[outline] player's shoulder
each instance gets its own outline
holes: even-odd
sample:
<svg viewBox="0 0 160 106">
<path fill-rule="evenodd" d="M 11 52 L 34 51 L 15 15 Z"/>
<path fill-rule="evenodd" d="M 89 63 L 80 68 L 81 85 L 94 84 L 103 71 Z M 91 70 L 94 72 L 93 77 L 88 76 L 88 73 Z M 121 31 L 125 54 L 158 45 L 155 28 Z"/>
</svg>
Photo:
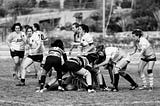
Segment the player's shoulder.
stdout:
<svg viewBox="0 0 160 106">
<path fill-rule="evenodd" d="M 148 41 L 145 37 L 141 37 L 140 40 L 139 44 L 140 43 L 148 43 Z"/>
<path fill-rule="evenodd" d="M 106 47 L 105 50 L 105 51 L 109 52 L 107 51 L 115 51 L 119 49 L 116 47 Z"/>
</svg>

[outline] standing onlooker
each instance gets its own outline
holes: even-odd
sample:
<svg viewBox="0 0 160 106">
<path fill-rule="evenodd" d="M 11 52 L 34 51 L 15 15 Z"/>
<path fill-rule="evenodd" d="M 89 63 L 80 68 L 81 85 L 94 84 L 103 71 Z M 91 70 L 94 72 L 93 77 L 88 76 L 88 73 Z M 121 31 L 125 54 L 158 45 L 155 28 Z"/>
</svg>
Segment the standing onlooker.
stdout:
<svg viewBox="0 0 160 106">
<path fill-rule="evenodd" d="M 40 25 L 38 23 L 35 23 L 33 24 L 33 35 L 39 37 L 41 40 L 42 51 L 43 51 L 43 58 L 44 58 L 45 46 L 44 46 L 44 41 L 48 40 L 48 38 L 47 38 L 46 34 L 45 34 L 40 30 Z M 39 67 L 41 63 L 38 62 L 34 62 L 34 67 L 35 67 L 35 69 L 36 69 L 36 67 Z M 36 75 L 39 75 L 37 73 L 39 73 L 38 71 L 40 71 L 40 70 L 35 70 L 36 71 Z M 40 76 L 38 76 L 38 79 L 40 79 Z M 41 71 L 43 71 L 41 70 Z"/>
<path fill-rule="evenodd" d="M 27 41 L 28 51 L 26 59 L 25 57 L 22 63 L 21 78 L 21 80 L 19 84 L 16 85 L 18 86 L 25 86 L 25 82 L 26 70 L 32 63 L 33 65 L 33 62 L 41 63 L 43 59 L 43 55 L 42 42 L 40 37 L 33 34 L 33 29 L 32 27 L 28 27 L 26 30 L 27 36 L 28 37 Z M 38 72 L 39 77 L 41 74 L 41 72 L 40 65 L 36 67 L 39 67 Z M 39 79 L 39 84 L 40 82 L 40 77 Z"/>
<path fill-rule="evenodd" d="M 80 46 L 80 42 L 81 38 L 78 32 L 78 30 L 79 24 L 77 23 L 73 23 L 72 26 L 72 30 L 74 33 L 74 41 L 71 45 L 70 52 L 69 50 L 69 55 L 71 55 L 73 49 L 79 46 Z"/>
<path fill-rule="evenodd" d="M 79 33 L 81 37 L 81 42 L 80 43 L 82 44 L 79 44 L 83 47 L 82 48 L 81 52 L 82 50 L 82 54 L 87 54 L 91 52 L 95 51 L 94 40 L 93 42 L 93 37 L 94 36 L 90 35 L 89 31 L 89 27 L 86 25 L 83 24 L 79 25 Z"/>
<path fill-rule="evenodd" d="M 156 59 L 155 51 L 154 50 L 150 42 L 144 37 L 143 38 L 143 34 L 142 30 L 138 29 L 137 29 L 132 32 L 132 33 L 135 43 L 135 48 L 136 48 L 133 54 L 136 53 L 137 49 L 138 50 L 140 51 L 140 58 L 141 58 L 139 63 L 138 70 L 143 83 L 143 86 L 138 89 L 146 89 L 147 87 L 147 82 L 144 71 L 145 67 L 146 66 L 147 66 L 147 70 L 149 82 L 149 91 L 152 91 L 153 89 L 153 69 Z"/>
<path fill-rule="evenodd" d="M 24 57 L 25 47 L 26 38 L 25 33 L 22 32 L 22 27 L 20 23 L 16 23 L 12 26 L 11 31 L 12 29 L 12 33 L 8 34 L 10 35 L 8 36 L 6 41 L 10 49 L 10 53 L 12 57 L 12 60 L 13 58 L 15 64 L 14 68 L 13 77 L 16 78 L 20 77 L 19 73 L 20 69 L 20 67 L 23 57 Z"/>
</svg>

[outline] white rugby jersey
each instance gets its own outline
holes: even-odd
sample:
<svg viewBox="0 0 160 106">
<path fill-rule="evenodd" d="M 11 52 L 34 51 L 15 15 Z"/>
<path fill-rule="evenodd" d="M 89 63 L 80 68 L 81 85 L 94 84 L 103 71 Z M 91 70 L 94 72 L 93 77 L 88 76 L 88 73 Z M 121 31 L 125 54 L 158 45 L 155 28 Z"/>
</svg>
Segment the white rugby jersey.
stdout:
<svg viewBox="0 0 160 106">
<path fill-rule="evenodd" d="M 43 41 L 47 39 L 46 33 L 45 35 L 42 31 L 36 31 L 32 34 L 35 36 L 39 36 L 39 38 Z"/>
<path fill-rule="evenodd" d="M 29 45 L 29 55 L 36 55 L 43 54 L 43 50 L 42 43 L 40 36 L 38 36 L 35 34 L 33 34 L 29 39 L 29 43 L 28 41 Z"/>
<path fill-rule="evenodd" d="M 95 48 L 93 44 L 94 42 L 93 43 L 93 39 L 92 35 L 91 35 L 88 33 L 86 33 L 86 34 L 82 36 L 81 40 L 80 44 L 81 42 L 82 48 L 82 53 L 86 53 L 90 52 L 95 51 Z"/>
<path fill-rule="evenodd" d="M 25 49 L 26 36 L 24 32 L 16 33 L 17 32 L 13 32 L 9 34 L 7 38 L 7 41 L 11 44 L 11 48 L 13 48 L 15 50 L 20 51 L 24 51 Z"/>
<path fill-rule="evenodd" d="M 150 57 L 151 56 L 152 57 L 153 56 L 154 58 L 155 54 L 155 53 L 150 43 L 145 37 L 141 37 L 138 44 L 137 43 L 138 50 L 142 51 L 141 54 L 142 56 L 146 57 Z"/>
<path fill-rule="evenodd" d="M 40 38 L 42 43 L 42 48 L 44 52 L 45 50 L 44 43 L 45 39 L 46 41 L 47 39 L 46 33 L 45 35 L 42 31 L 36 31 L 32 34 L 35 36 L 37 36 L 37 39 L 39 37 Z"/>
<path fill-rule="evenodd" d="M 130 57 L 128 53 L 127 53 L 123 50 L 119 48 L 115 47 L 106 47 L 105 49 L 106 59 L 107 61 L 111 60 L 116 63 L 117 62 L 123 58 L 126 58 L 127 61 L 130 61 Z"/>
<path fill-rule="evenodd" d="M 84 46 L 84 47 L 89 45 L 89 44 L 93 43 L 93 39 L 92 35 L 88 34 L 90 33 L 86 33 L 82 36 L 81 41 L 82 46 Z"/>
</svg>

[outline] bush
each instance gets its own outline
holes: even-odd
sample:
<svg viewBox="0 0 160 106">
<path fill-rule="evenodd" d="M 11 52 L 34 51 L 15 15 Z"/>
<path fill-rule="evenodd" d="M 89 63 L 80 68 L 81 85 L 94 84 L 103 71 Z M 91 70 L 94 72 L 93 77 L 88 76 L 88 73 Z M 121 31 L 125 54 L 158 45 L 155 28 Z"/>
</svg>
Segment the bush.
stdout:
<svg viewBox="0 0 160 106">
<path fill-rule="evenodd" d="M 60 2 L 59 1 L 55 1 L 55 2 L 48 3 L 48 7 L 58 9 L 60 8 Z"/>
<path fill-rule="evenodd" d="M 48 2 L 44 0 L 39 2 L 39 7 L 46 8 L 44 7 L 48 7 Z"/>
<path fill-rule="evenodd" d="M 70 22 L 66 22 L 64 28 L 65 26 L 65 30 L 70 31 L 71 31 L 72 27 L 72 23 Z"/>
<path fill-rule="evenodd" d="M 124 8 L 131 8 L 131 2 L 129 1 L 124 1 L 123 3 L 122 1 L 121 7 Z"/>
<path fill-rule="evenodd" d="M 0 8 L 0 17 L 5 17 L 7 13 L 7 12 L 4 8 Z"/>
<path fill-rule="evenodd" d="M 27 7 L 35 7 L 35 6 L 37 3 L 37 1 L 35 0 L 29 0 L 28 5 L 27 3 Z"/>
<path fill-rule="evenodd" d="M 21 13 L 22 15 L 26 15 L 30 13 L 31 13 L 32 10 L 31 9 L 23 8 L 22 10 L 21 8 Z"/>
</svg>

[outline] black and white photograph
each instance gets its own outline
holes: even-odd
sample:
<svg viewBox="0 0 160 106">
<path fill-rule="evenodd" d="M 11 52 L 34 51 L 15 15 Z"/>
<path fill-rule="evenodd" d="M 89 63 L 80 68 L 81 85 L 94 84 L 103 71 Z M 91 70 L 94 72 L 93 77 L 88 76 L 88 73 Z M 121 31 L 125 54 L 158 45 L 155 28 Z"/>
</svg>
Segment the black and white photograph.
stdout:
<svg viewBox="0 0 160 106">
<path fill-rule="evenodd" d="M 0 106 L 160 106 L 160 101 L 160 50 L 160 0 L 0 0 Z"/>
</svg>

